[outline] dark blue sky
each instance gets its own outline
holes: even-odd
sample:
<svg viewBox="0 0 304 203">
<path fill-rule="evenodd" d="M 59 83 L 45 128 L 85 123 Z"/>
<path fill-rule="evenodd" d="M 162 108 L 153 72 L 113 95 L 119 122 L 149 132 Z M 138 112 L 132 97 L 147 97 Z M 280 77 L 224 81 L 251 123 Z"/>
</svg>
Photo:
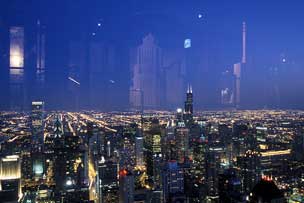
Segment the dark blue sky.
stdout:
<svg viewBox="0 0 304 203">
<path fill-rule="evenodd" d="M 281 53 L 285 53 L 298 60 L 302 60 L 304 51 L 302 44 L 304 42 L 303 38 L 304 34 L 304 2 L 300 0 L 292 0 L 294 1 L 282 0 L 277 1 L 273 0 L 264 1 L 262 0 L 200 0 L 158 1 L 160 0 L 149 1 L 145 0 L 117 1 L 99 1 L 95 6 L 92 2 L 91 6 L 97 15 L 105 16 L 110 21 L 115 22 L 122 19 L 126 20 L 133 15 L 139 15 L 145 13 L 155 13 L 167 15 L 172 17 L 171 22 L 175 20 L 175 23 L 183 25 L 188 24 L 190 29 L 199 29 L 200 24 L 196 23 L 198 14 L 202 13 L 204 17 L 202 24 L 207 24 L 206 32 L 217 32 L 219 36 L 224 43 L 224 55 L 227 56 L 227 60 L 236 60 L 231 57 L 238 52 L 240 37 L 241 22 L 246 21 L 248 25 L 248 53 L 264 63 L 274 63 Z"/>
</svg>

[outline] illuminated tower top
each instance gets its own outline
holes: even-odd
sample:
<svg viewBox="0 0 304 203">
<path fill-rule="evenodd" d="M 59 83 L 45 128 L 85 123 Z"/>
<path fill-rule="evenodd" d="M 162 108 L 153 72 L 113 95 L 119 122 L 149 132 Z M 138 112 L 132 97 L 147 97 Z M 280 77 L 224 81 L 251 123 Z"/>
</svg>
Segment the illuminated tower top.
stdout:
<svg viewBox="0 0 304 203">
<path fill-rule="evenodd" d="M 185 106 L 185 113 L 187 114 L 191 114 L 192 116 L 193 112 L 193 99 L 192 86 L 190 85 L 188 85 L 186 97 Z"/>
</svg>

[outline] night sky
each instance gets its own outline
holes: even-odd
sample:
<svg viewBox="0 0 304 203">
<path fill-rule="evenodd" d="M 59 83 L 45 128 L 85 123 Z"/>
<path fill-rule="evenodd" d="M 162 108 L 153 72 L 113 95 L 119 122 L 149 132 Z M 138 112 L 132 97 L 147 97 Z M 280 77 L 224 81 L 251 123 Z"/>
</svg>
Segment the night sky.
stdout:
<svg viewBox="0 0 304 203">
<path fill-rule="evenodd" d="M 199 90 L 195 93 L 197 107 L 202 109 L 219 107 L 218 91 L 220 87 L 220 76 L 223 71 L 232 68 L 233 64 L 239 62 L 241 58 L 241 40 L 242 22 L 247 21 L 247 38 L 248 68 L 252 70 L 249 77 L 255 87 L 251 101 L 252 102 L 243 108 L 262 108 L 266 107 L 293 108 L 304 108 L 303 86 L 304 62 L 304 2 L 300 0 L 281 0 L 277 1 L 249 0 L 200 0 L 177 0 L 173 1 L 155 0 L 151 1 L 143 0 L 70 0 L 44 1 L 32 0 L 28 1 L 4 0 L 0 2 L 0 27 L 15 24 L 30 24 L 38 18 L 45 24 L 47 33 L 46 52 L 48 100 L 49 109 L 68 108 L 69 101 L 61 87 L 67 85 L 65 79 L 68 74 L 65 68 L 68 56 L 69 42 L 74 41 L 88 40 L 98 43 L 111 44 L 118 50 L 120 63 L 116 69 L 108 74 L 106 80 L 113 80 L 118 81 L 114 94 L 103 107 L 107 110 L 124 109 L 128 106 L 128 87 L 130 83 L 130 69 L 128 55 L 128 51 L 141 43 L 143 37 L 149 33 L 153 33 L 160 47 L 164 49 L 178 49 L 182 47 L 184 39 L 191 37 L 195 53 L 202 49 L 209 63 L 200 85 L 206 87 Z M 271 68 L 279 68 L 277 83 L 280 87 L 280 102 L 275 105 L 268 90 L 274 85 L 269 72 Z M 90 108 L 90 104 L 86 104 L 85 87 L 84 87 L 81 101 L 83 108 Z M 80 73 L 81 80 L 86 81 L 86 71 Z M 282 65 L 282 58 L 287 60 L 287 65 Z M 62 99 L 60 103 L 56 102 L 58 97 Z M 98 27 L 98 23 L 102 24 Z"/>
</svg>

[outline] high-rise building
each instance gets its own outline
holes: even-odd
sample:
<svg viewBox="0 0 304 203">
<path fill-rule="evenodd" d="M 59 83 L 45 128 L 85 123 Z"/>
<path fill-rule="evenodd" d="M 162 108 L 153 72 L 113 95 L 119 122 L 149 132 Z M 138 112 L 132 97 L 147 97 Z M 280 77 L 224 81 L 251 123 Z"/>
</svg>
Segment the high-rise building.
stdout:
<svg viewBox="0 0 304 203">
<path fill-rule="evenodd" d="M 33 140 L 33 144 L 36 145 L 42 146 L 44 142 L 44 102 L 40 101 L 33 101 L 32 104 L 31 124 L 32 136 Z"/>
<path fill-rule="evenodd" d="M 184 122 L 180 122 L 179 121 L 178 126 L 175 130 L 175 134 L 177 151 L 177 157 L 178 163 L 182 163 L 186 162 L 189 158 L 189 129 L 185 127 L 185 126 Z"/>
<path fill-rule="evenodd" d="M 207 194 L 207 198 L 206 196 L 207 201 L 216 202 L 217 202 L 219 198 L 218 183 L 218 175 L 220 172 L 220 154 L 222 149 L 220 148 L 213 142 L 214 143 L 208 143 L 208 147 L 206 153 L 206 178 Z M 207 141 L 210 142 L 210 140 Z"/>
<path fill-rule="evenodd" d="M 21 196 L 21 162 L 19 156 L 15 155 L 9 155 L 11 156 L 6 156 L 1 158 L 0 163 L 0 193 L 5 193 L 0 195 L 10 196 L 11 201 L 16 202 Z"/>
<path fill-rule="evenodd" d="M 188 85 L 186 97 L 184 113 L 184 120 L 186 123 L 187 124 L 192 121 L 193 117 L 193 97 L 192 86 L 190 85 Z"/>
<path fill-rule="evenodd" d="M 156 189 L 157 187 L 161 187 L 161 164 L 163 156 L 162 157 L 161 140 L 161 132 L 160 125 L 158 120 L 154 119 L 153 121 L 152 119 L 152 125 L 150 130 L 146 132 L 145 136 L 146 160 L 147 175 L 153 178 L 154 186 Z"/>
<path fill-rule="evenodd" d="M 131 172 L 126 170 L 127 169 L 122 169 L 124 170 L 119 171 L 119 203 L 133 203 L 134 199 L 134 176 Z"/>
<path fill-rule="evenodd" d="M 143 104 L 145 108 L 154 109 L 161 107 L 161 78 L 162 56 L 162 51 L 160 47 L 156 44 L 154 36 L 152 34 L 148 34 L 143 40 L 143 43 L 136 49 L 135 60 L 132 69 L 133 74 L 132 83 L 130 90 L 130 103 L 131 107 L 137 108 L 141 106 L 141 97 L 143 97 Z"/>
<path fill-rule="evenodd" d="M 240 172 L 242 184 L 242 190 L 244 193 L 248 193 L 252 190 L 256 183 L 260 180 L 261 176 L 261 171 L 260 158 L 261 154 L 255 151 L 248 150 L 245 154 L 244 156 L 241 156 L 237 158 L 237 164 L 241 171 Z"/>
<path fill-rule="evenodd" d="M 292 151 L 293 159 L 297 160 L 298 161 L 302 161 L 304 160 L 304 156 L 302 152 L 303 152 L 304 148 L 304 128 L 301 126 L 300 125 L 297 129 L 295 137 L 293 143 Z"/>
<path fill-rule="evenodd" d="M 171 200 L 177 197 L 182 198 L 184 191 L 184 174 L 183 170 L 180 166 L 176 161 L 169 161 L 165 166 L 162 173 L 163 175 L 163 184 L 164 198 L 165 202 L 175 202 Z"/>
<path fill-rule="evenodd" d="M 145 165 L 144 162 L 144 141 L 142 136 L 136 136 L 135 139 L 135 148 L 136 148 L 135 150 L 136 154 L 135 152 L 136 158 L 136 166 L 141 167 Z"/>
<path fill-rule="evenodd" d="M 98 179 L 97 185 L 98 189 L 98 199 L 100 203 L 104 203 L 117 202 L 118 200 L 117 196 L 118 196 L 119 185 L 118 184 L 118 164 L 114 162 L 102 160 L 98 164 L 98 171 L 97 175 Z"/>
</svg>

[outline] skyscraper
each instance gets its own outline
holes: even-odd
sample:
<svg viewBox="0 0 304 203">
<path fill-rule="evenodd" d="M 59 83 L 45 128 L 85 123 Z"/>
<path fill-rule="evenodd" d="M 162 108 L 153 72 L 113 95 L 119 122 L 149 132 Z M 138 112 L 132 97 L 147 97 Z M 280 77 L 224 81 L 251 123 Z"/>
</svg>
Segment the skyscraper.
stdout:
<svg viewBox="0 0 304 203">
<path fill-rule="evenodd" d="M 32 135 L 33 139 L 33 143 L 39 145 L 43 145 L 44 137 L 44 102 L 40 101 L 33 101 L 32 104 L 31 124 Z"/>
<path fill-rule="evenodd" d="M 100 203 L 104 203 L 117 202 L 118 200 L 117 195 L 118 197 L 118 177 L 117 179 L 118 173 L 118 165 L 116 162 L 108 161 L 99 161 L 98 166 L 98 184 L 97 182 L 98 190 L 98 198 Z"/>
<path fill-rule="evenodd" d="M 165 202 L 176 202 L 171 199 L 174 199 L 174 197 L 177 197 L 184 193 L 184 174 L 183 170 L 180 166 L 176 161 L 169 161 L 165 166 L 163 172 L 163 180 L 164 194 L 164 198 Z M 178 202 L 180 201 L 175 201 Z"/>
<path fill-rule="evenodd" d="M 184 113 L 184 119 L 187 125 L 193 118 L 193 97 L 192 86 L 190 85 L 188 85 L 186 97 Z"/>
<path fill-rule="evenodd" d="M 119 172 L 119 203 L 133 203 L 134 197 L 134 178 L 133 174 L 125 169 L 124 169 Z"/>
<path fill-rule="evenodd" d="M 140 167 L 144 166 L 144 160 L 143 153 L 144 151 L 143 146 L 144 148 L 143 143 L 143 137 L 139 135 L 135 137 L 135 146 L 136 150 L 135 148 L 136 160 L 136 166 Z"/>
<path fill-rule="evenodd" d="M 143 104 L 145 108 L 155 109 L 160 107 L 161 103 L 161 75 L 162 55 L 162 51 L 160 47 L 156 45 L 155 39 L 152 34 L 148 34 L 147 36 L 143 38 L 143 43 L 136 49 L 135 60 L 132 68 L 133 68 L 132 84 L 130 90 L 130 103 L 131 107 L 137 108 L 141 106 L 141 95 L 143 98 Z"/>
<path fill-rule="evenodd" d="M 189 157 L 189 129 L 185 127 L 185 126 L 184 122 L 180 122 L 179 121 L 178 126 L 175 130 L 175 135 L 177 151 L 177 155 L 178 163 L 184 163 Z"/>
</svg>

